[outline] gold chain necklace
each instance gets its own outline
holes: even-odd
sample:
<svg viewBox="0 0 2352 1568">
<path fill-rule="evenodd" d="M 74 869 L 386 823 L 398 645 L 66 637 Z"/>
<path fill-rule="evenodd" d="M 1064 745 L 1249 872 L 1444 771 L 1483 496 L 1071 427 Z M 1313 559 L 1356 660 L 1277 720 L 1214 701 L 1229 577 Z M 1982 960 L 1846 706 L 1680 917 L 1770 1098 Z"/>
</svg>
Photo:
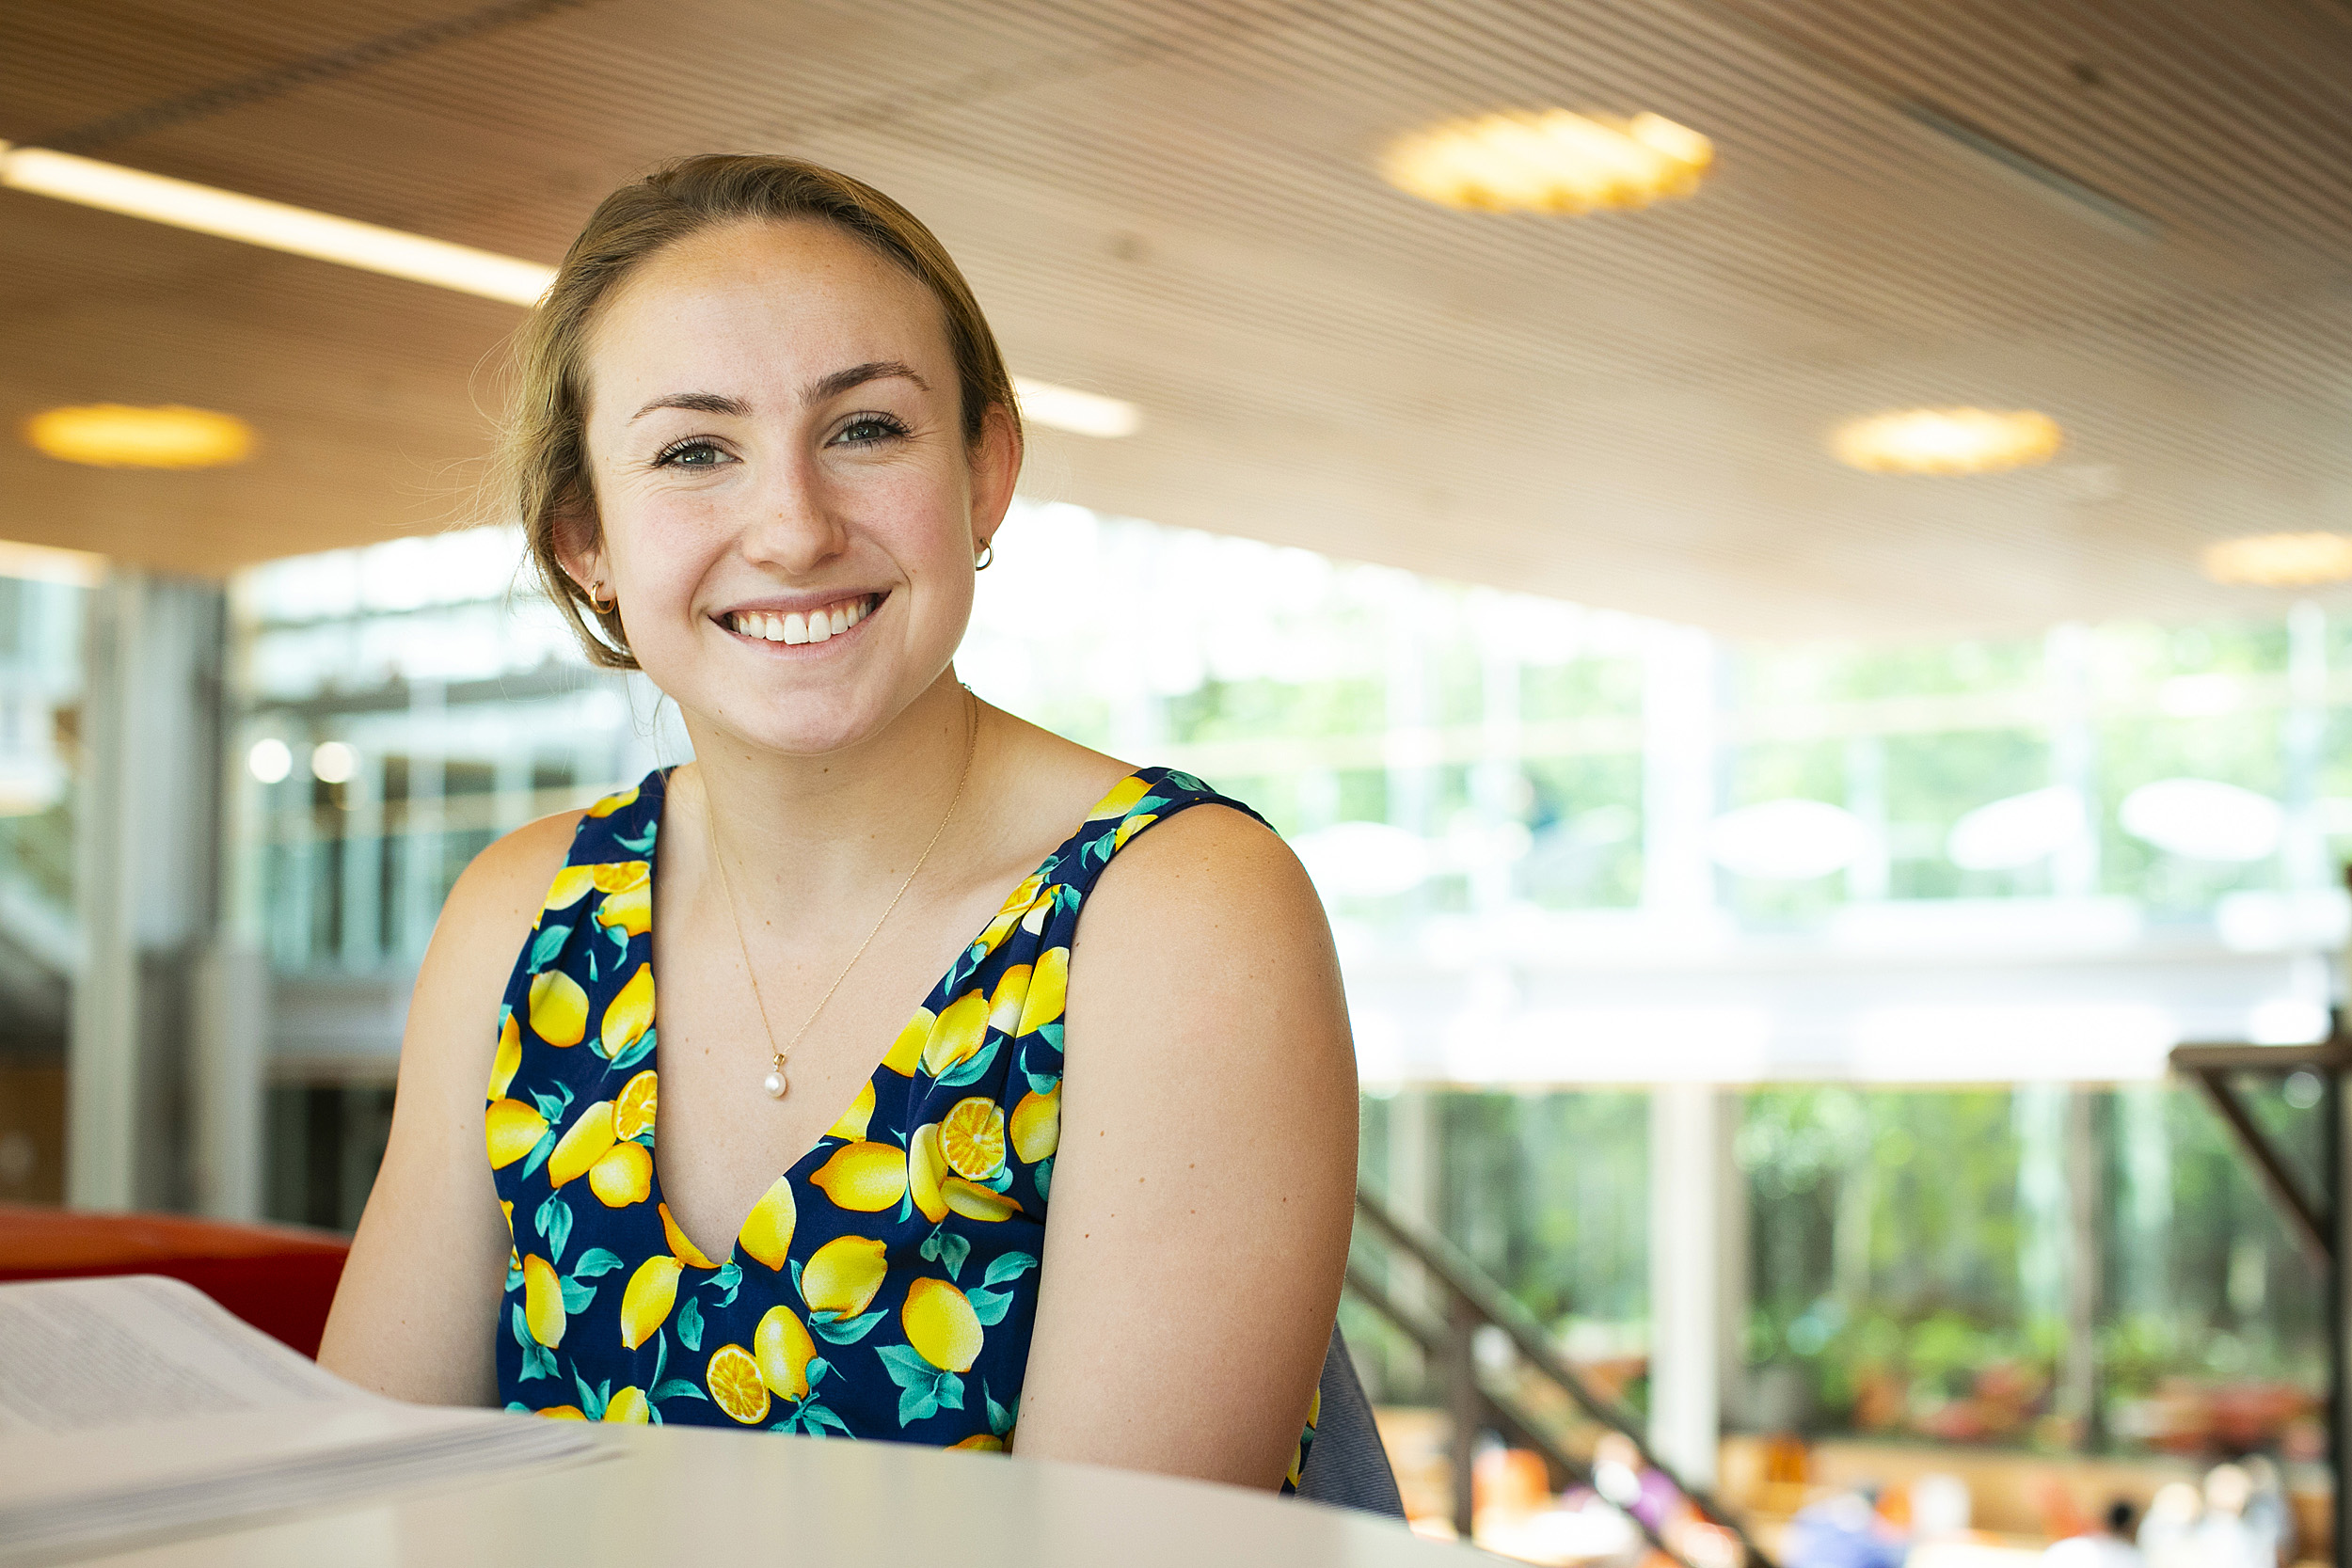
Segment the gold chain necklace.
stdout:
<svg viewBox="0 0 2352 1568">
<path fill-rule="evenodd" d="M 706 822 L 744 965 L 766 1037 L 771 1048 L 771 1068 L 762 1085 L 771 1098 L 781 1100 L 790 1092 L 787 1066 L 788 1057 L 865 954 L 928 861 L 952 817 L 965 789 L 977 749 L 977 701 L 966 689 L 967 746 L 961 772 L 949 805 L 910 873 L 866 938 L 787 1045 L 778 1048 L 752 962 L 723 852 L 720 847 L 707 790 L 705 797 Z"/>
</svg>

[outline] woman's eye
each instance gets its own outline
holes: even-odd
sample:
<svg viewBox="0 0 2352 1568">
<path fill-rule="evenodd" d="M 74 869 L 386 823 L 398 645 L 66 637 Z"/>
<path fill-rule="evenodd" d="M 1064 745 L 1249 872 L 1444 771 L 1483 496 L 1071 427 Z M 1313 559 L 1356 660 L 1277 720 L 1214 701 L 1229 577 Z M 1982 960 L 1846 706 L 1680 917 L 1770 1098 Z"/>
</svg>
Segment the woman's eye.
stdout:
<svg viewBox="0 0 2352 1568">
<path fill-rule="evenodd" d="M 663 450 L 655 460 L 655 466 L 708 467 L 715 466 L 725 456 L 718 448 L 707 441 L 698 439 L 682 442 Z"/>
<path fill-rule="evenodd" d="M 869 444 L 907 434 L 905 427 L 894 419 L 878 415 L 861 415 L 852 419 L 835 436 L 835 442 L 850 444 Z"/>
</svg>

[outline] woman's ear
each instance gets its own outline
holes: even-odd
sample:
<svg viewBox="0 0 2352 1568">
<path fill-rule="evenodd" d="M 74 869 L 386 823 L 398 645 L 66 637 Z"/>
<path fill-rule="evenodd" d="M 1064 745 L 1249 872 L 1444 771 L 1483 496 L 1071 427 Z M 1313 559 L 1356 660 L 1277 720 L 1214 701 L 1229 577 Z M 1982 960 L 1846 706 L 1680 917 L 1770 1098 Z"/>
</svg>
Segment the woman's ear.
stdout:
<svg viewBox="0 0 2352 1568">
<path fill-rule="evenodd" d="M 610 573 L 600 530 L 591 506 L 576 503 L 561 506 L 554 518 L 553 540 L 556 553 L 567 576 L 593 600 L 608 600 L 614 596 L 606 579 Z"/>
<path fill-rule="evenodd" d="M 972 529 L 976 554 L 984 547 L 1002 523 L 1013 496 L 1024 456 L 1024 444 L 1019 426 L 1010 410 L 1000 404 L 992 404 L 985 413 L 982 432 L 968 452 L 972 478 Z"/>
</svg>

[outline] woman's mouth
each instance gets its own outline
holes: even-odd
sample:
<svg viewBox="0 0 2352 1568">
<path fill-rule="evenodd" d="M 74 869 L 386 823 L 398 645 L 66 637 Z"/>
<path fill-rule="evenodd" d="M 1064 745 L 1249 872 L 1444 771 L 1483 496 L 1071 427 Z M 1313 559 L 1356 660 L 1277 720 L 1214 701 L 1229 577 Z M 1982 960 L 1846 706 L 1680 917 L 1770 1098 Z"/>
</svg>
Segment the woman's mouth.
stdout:
<svg viewBox="0 0 2352 1568">
<path fill-rule="evenodd" d="M 824 641 L 848 632 L 879 608 L 888 594 L 878 593 L 849 597 L 804 611 L 768 611 L 750 610 L 728 612 L 722 621 L 736 635 L 755 640 L 793 645 Z"/>
</svg>

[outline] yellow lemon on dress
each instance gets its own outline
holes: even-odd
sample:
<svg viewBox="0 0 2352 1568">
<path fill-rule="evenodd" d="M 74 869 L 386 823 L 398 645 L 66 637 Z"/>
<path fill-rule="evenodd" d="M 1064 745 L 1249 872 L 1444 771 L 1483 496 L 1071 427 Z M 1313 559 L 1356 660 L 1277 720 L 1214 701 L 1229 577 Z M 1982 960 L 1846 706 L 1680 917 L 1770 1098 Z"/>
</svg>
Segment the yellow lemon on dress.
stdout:
<svg viewBox="0 0 2352 1568">
<path fill-rule="evenodd" d="M 640 786 L 633 786 L 628 789 L 601 799 L 589 807 L 586 815 L 591 817 L 605 817 L 635 802 L 639 798 Z"/>
<path fill-rule="evenodd" d="M 560 870 L 553 879 L 543 904 L 543 911 L 564 909 L 576 903 L 594 888 L 595 867 L 567 864 Z"/>
<path fill-rule="evenodd" d="M 539 1409 L 535 1413 L 546 1418 L 578 1420 L 584 1421 L 586 1418 L 583 1412 L 577 1406 L 565 1404 Z"/>
<path fill-rule="evenodd" d="M 986 1180 L 1002 1168 L 1006 1145 L 1006 1121 L 1000 1107 L 986 1096 L 971 1096 L 956 1103 L 940 1123 L 940 1145 L 950 1170 L 975 1180 Z"/>
<path fill-rule="evenodd" d="M 1049 949 L 1038 958 L 1025 998 L 1017 1033 L 1025 1036 L 1061 1018 L 1066 1003 L 1069 958 L 1069 949 L 1065 946 Z"/>
<path fill-rule="evenodd" d="M 706 1386 L 714 1402 L 731 1418 L 742 1424 L 755 1424 L 765 1418 L 770 1407 L 770 1393 L 759 1374 L 757 1364 L 752 1354 L 739 1344 L 727 1344 L 713 1353 L 706 1371 Z"/>
<path fill-rule="evenodd" d="M 822 1191 L 837 1209 L 867 1212 L 878 1212 L 895 1205 L 906 1195 L 907 1172 L 903 1152 L 893 1146 L 861 1140 L 842 1146 L 808 1180 Z"/>
<path fill-rule="evenodd" d="M 1020 922 L 1022 928 L 1030 935 L 1041 934 L 1057 903 L 1058 887 L 1048 887 L 1041 892 Z"/>
<path fill-rule="evenodd" d="M 739 1232 L 738 1241 L 744 1252 L 774 1271 L 785 1268 L 797 1220 L 797 1211 L 789 1176 L 778 1178 L 751 1210 Z"/>
<path fill-rule="evenodd" d="M 1035 873 L 1019 884 L 976 941 L 985 954 L 993 953 L 1025 913 L 1042 883 L 1042 873 Z"/>
<path fill-rule="evenodd" d="M 658 1105 L 658 1078 L 655 1070 L 649 1069 L 639 1072 L 628 1080 L 614 1101 L 614 1127 L 616 1138 L 631 1139 L 654 1127 Z"/>
<path fill-rule="evenodd" d="M 510 1251 L 509 1273 L 519 1271 L 521 1264 L 513 1227 L 513 1202 L 501 1200 L 500 1205 L 510 1234 Z"/>
<path fill-rule="evenodd" d="M 1005 1445 L 1002 1438 L 990 1433 L 977 1433 L 948 1446 L 951 1450 L 1005 1452 Z"/>
<path fill-rule="evenodd" d="M 968 1370 L 983 1346 L 982 1327 L 963 1292 L 946 1281 L 926 1276 L 913 1281 L 900 1316 L 908 1344 L 934 1367 L 959 1373 Z"/>
<path fill-rule="evenodd" d="M 926 1123 L 910 1137 L 907 1151 L 907 1170 L 910 1196 L 926 1218 L 937 1224 L 949 1212 L 940 1186 L 949 1174 L 937 1123 Z"/>
<path fill-rule="evenodd" d="M 608 1402 L 601 1420 L 610 1423 L 625 1423 L 644 1424 L 650 1421 L 650 1408 L 644 1393 L 639 1387 L 631 1386 L 616 1391 Z"/>
<path fill-rule="evenodd" d="M 578 1044 L 585 1036 L 588 1002 L 582 988 L 568 975 L 557 971 L 546 971 L 533 977 L 529 988 L 529 1017 L 533 1033 L 549 1046 L 567 1048 Z"/>
<path fill-rule="evenodd" d="M 614 1142 L 589 1168 L 590 1186 L 596 1196 L 609 1208 L 622 1208 L 644 1201 L 650 1194 L 654 1157 L 643 1145 L 628 1141 Z"/>
<path fill-rule="evenodd" d="M 705 1254 L 691 1243 L 678 1225 L 663 1202 L 657 1206 L 666 1242 L 673 1253 L 681 1262 L 702 1268 L 715 1267 Z"/>
<path fill-rule="evenodd" d="M 1023 1212 L 1015 1199 L 963 1178 L 951 1176 L 942 1183 L 942 1196 L 950 1210 L 967 1218 L 991 1223 L 1000 1222 Z"/>
<path fill-rule="evenodd" d="M 850 1105 L 826 1132 L 826 1136 L 856 1141 L 865 1139 L 875 1104 L 875 1088 L 870 1079 L 861 1089 Z"/>
<path fill-rule="evenodd" d="M 511 1098 L 494 1101 L 485 1112 L 488 1160 L 493 1169 L 502 1169 L 526 1156 L 547 1132 L 547 1121 L 534 1107 Z"/>
<path fill-rule="evenodd" d="M 651 888 L 649 884 L 641 884 L 630 889 L 607 895 L 599 903 L 595 917 L 599 925 L 619 929 L 630 936 L 644 935 L 651 927 Z"/>
<path fill-rule="evenodd" d="M 1157 819 L 1156 814 L 1145 814 L 1138 816 L 1131 816 L 1122 821 L 1114 833 L 1113 849 L 1114 853 L 1122 848 L 1132 836 Z"/>
<path fill-rule="evenodd" d="M 935 1022 L 935 1016 L 926 1007 L 918 1006 L 899 1034 L 883 1059 L 882 1066 L 901 1077 L 911 1077 L 920 1060 Z"/>
<path fill-rule="evenodd" d="M 608 1059 L 616 1059 L 641 1037 L 655 1018 L 655 989 L 650 962 L 642 964 L 608 1005 L 600 1025 L 599 1049 Z"/>
<path fill-rule="evenodd" d="M 650 885 L 651 863 L 643 859 L 625 862 L 601 863 L 590 867 L 593 884 L 597 891 L 607 894 L 614 894 Z"/>
<path fill-rule="evenodd" d="M 850 1234 L 828 1242 L 814 1254 L 803 1270 L 799 1285 L 803 1299 L 812 1312 L 831 1312 L 837 1318 L 853 1318 L 866 1310 L 882 1284 L 887 1270 L 885 1243 Z"/>
<path fill-rule="evenodd" d="M 1052 1089 L 1043 1093 L 1030 1091 L 1017 1103 L 1009 1121 L 1010 1141 L 1015 1151 L 1024 1163 L 1035 1165 L 1057 1152 L 1059 1132 L 1061 1084 L 1057 1080 Z"/>
<path fill-rule="evenodd" d="M 535 1340 L 550 1349 L 560 1346 L 566 1325 L 566 1315 L 562 1297 L 560 1280 L 550 1263 L 534 1254 L 523 1257 L 525 1324 Z"/>
<path fill-rule="evenodd" d="M 1124 816 L 1148 793 L 1149 785 L 1140 776 L 1131 776 L 1118 783 L 1089 812 L 1087 820 L 1091 821 Z"/>
<path fill-rule="evenodd" d="M 985 994 L 977 989 L 950 1003 L 938 1016 L 923 1050 L 922 1064 L 924 1070 L 935 1078 L 978 1052 L 985 1040 L 990 1008 Z"/>
<path fill-rule="evenodd" d="M 621 1337 L 624 1347 L 633 1350 L 651 1338 L 671 1314 L 682 1268 L 677 1259 L 657 1253 L 639 1266 L 625 1288 L 620 1313 Z"/>
<path fill-rule="evenodd" d="M 503 1021 L 494 1059 L 493 1070 L 487 1089 L 487 1099 L 495 1101 L 506 1096 L 520 1063 L 519 1023 L 510 1010 Z"/>
<path fill-rule="evenodd" d="M 1024 964 L 1009 966 L 1000 978 L 990 1004 L 989 1023 L 991 1028 L 1008 1035 L 1014 1034 L 1017 1030 L 1031 975 L 1031 966 Z"/>
<path fill-rule="evenodd" d="M 798 1401 L 808 1395 L 807 1366 L 816 1354 L 814 1343 L 807 1330 L 787 1307 L 778 1306 L 770 1309 L 758 1323 L 754 1338 L 754 1356 L 762 1380 L 774 1396 Z"/>
<path fill-rule="evenodd" d="M 613 1104 L 609 1101 L 600 1101 L 583 1109 L 575 1124 L 559 1139 L 547 1164 L 551 1185 L 559 1189 L 587 1171 L 614 1143 Z"/>
</svg>

